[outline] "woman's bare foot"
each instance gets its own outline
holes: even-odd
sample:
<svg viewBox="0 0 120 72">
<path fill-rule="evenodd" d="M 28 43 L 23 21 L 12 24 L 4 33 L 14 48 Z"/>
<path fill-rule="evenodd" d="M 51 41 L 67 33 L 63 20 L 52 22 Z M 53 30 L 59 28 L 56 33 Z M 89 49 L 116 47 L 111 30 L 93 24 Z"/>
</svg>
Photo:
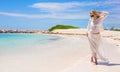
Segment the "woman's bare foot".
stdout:
<svg viewBox="0 0 120 72">
<path fill-rule="evenodd" d="M 94 65 L 96 65 L 94 61 L 94 57 L 91 57 L 91 63 Z"/>
<path fill-rule="evenodd" d="M 96 66 L 98 63 L 97 64 L 97 59 L 98 58 L 94 57 Z"/>
<path fill-rule="evenodd" d="M 95 57 L 91 57 L 91 63 L 94 63 L 92 64 L 97 65 L 97 58 Z"/>
</svg>

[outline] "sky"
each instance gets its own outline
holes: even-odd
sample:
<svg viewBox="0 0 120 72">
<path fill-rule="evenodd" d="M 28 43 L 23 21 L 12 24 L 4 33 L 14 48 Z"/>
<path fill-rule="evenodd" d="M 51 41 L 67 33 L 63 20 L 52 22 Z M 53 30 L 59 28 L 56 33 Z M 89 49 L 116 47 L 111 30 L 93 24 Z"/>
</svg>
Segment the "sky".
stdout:
<svg viewBox="0 0 120 72">
<path fill-rule="evenodd" d="M 112 27 L 116 28 L 120 28 L 120 1 L 118 0 L 1 0 L 0 3 L 0 29 L 8 29 L 25 30 L 47 30 L 53 26 L 58 25 L 56 24 L 70 25 L 75 26 L 81 28 L 86 28 L 88 23 L 89 17 L 90 19 L 89 14 L 90 10 L 105 11 L 109 12 L 109 16 L 104 20 L 103 24 L 104 28 L 108 28 L 108 29 Z"/>
</svg>

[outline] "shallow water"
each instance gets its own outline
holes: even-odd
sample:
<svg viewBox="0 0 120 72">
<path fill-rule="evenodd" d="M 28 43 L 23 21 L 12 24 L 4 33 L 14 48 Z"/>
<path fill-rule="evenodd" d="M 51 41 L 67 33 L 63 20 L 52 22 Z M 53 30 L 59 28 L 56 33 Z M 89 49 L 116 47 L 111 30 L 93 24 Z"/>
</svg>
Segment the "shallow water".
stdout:
<svg viewBox="0 0 120 72">
<path fill-rule="evenodd" d="M 26 48 L 30 47 L 28 48 L 38 46 L 42 44 L 48 43 L 48 42 L 52 40 L 50 39 L 55 39 L 59 37 L 51 35 L 43 34 L 31 34 L 17 33 L 2 33 L 4 34 L 0 34 L 0 51 L 5 50 L 13 50 L 14 49 L 15 50 L 16 49 Z"/>
</svg>

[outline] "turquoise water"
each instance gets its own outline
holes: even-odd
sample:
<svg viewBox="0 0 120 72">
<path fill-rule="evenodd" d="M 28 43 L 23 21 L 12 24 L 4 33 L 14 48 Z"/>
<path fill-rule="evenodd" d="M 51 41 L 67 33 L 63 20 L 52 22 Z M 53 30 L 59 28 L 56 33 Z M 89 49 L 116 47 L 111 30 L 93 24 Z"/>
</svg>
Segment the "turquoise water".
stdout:
<svg viewBox="0 0 120 72">
<path fill-rule="evenodd" d="M 50 40 L 58 37 L 56 36 L 44 34 L 26 34 L 22 33 L 24 34 L 20 33 L 2 33 L 4 34 L 0 34 L 0 50 L 9 50 L 21 48 L 25 48 L 39 46 L 39 45 L 44 44 L 50 42 L 52 41 Z"/>
</svg>

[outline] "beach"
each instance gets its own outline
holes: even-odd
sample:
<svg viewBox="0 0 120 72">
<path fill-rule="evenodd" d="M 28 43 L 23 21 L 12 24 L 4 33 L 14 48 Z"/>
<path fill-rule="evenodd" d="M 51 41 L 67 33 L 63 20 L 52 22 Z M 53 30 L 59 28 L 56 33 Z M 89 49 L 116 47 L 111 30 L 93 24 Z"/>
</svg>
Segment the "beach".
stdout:
<svg viewBox="0 0 120 72">
<path fill-rule="evenodd" d="M 102 52 L 104 56 L 106 56 L 109 60 L 109 64 L 107 64 L 101 61 L 98 62 L 98 65 L 94 65 L 90 63 L 90 55 L 91 53 L 89 47 L 89 43 L 87 37 L 85 36 L 86 30 L 87 29 L 70 29 L 66 30 L 62 29 L 63 30 L 56 30 L 52 32 L 57 33 L 59 34 L 55 34 L 53 35 L 61 37 L 57 40 L 52 41 L 48 43 L 45 45 L 39 45 L 39 48 L 37 45 L 35 48 L 33 47 L 29 49 L 13 51 L 14 52 L 4 52 L 0 53 L 0 72 L 120 72 L 120 39 L 120 32 L 106 31 L 105 30 L 102 34 L 102 42 L 100 46 Z M 42 46 L 42 51 L 41 49 Z"/>
<path fill-rule="evenodd" d="M 118 31 L 117 31 L 103 30 L 105 31 L 101 32 L 101 35 L 103 39 L 104 39 L 110 43 L 115 46 L 120 47 L 120 32 Z M 70 35 L 68 36 L 73 35 L 74 36 L 75 35 L 82 36 L 86 36 L 87 29 L 82 28 L 80 29 L 58 29 L 53 31 L 53 33 L 58 33 L 60 36 L 62 34 L 64 36 Z"/>
</svg>

